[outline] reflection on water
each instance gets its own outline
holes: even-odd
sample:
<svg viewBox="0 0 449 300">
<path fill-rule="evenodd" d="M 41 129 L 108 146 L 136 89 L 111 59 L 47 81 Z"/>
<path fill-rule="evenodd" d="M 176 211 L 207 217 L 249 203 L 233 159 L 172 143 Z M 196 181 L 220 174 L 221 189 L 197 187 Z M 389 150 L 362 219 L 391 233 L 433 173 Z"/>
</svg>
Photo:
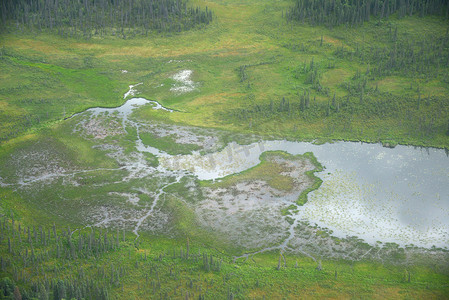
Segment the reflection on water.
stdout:
<svg viewBox="0 0 449 300">
<path fill-rule="evenodd" d="M 336 236 L 354 235 L 374 244 L 377 241 L 398 243 L 402 245 L 411 244 L 428 247 L 434 245 L 438 247 L 447 247 L 449 243 L 449 160 L 442 149 L 423 149 L 406 146 L 398 146 L 393 149 L 385 148 L 378 144 L 369 144 L 350 142 L 338 142 L 330 144 L 317 145 L 303 142 L 275 141 L 265 141 L 244 146 L 231 143 L 221 152 L 203 156 L 196 154 L 184 156 L 170 156 L 160 157 L 161 165 L 170 169 L 182 169 L 191 171 L 201 179 L 214 179 L 245 170 L 259 163 L 259 154 L 265 151 L 280 150 L 293 154 L 300 154 L 311 151 L 324 166 L 325 170 L 317 175 L 323 179 L 323 185 L 316 191 L 309 195 L 309 201 L 296 216 L 333 230 Z"/>
<path fill-rule="evenodd" d="M 128 118 L 134 109 L 142 105 L 151 104 L 153 108 L 171 111 L 155 101 L 150 101 L 143 98 L 132 98 L 118 108 L 95 108 L 87 110 L 94 116 L 106 113 L 118 114 L 122 119 L 124 129 L 128 125 L 135 127 L 137 132 L 136 149 L 140 152 L 150 152 L 159 158 L 159 171 L 178 170 L 190 171 L 202 180 L 218 180 L 222 177 L 243 171 L 258 164 L 260 154 L 266 151 L 281 150 L 296 155 L 311 151 L 326 169 L 317 175 L 323 179 L 323 184 L 319 189 L 309 194 L 309 201 L 301 207 L 295 218 L 299 220 L 305 220 L 333 230 L 333 235 L 340 237 L 356 236 L 370 243 L 380 242 L 395 242 L 401 245 L 412 244 L 425 247 L 449 247 L 449 159 L 442 149 L 424 149 L 398 145 L 395 149 L 385 148 L 378 144 L 368 144 L 352 142 L 338 142 L 330 144 L 316 145 L 304 142 L 276 141 L 263 141 L 243 146 L 231 142 L 222 151 L 206 155 L 197 154 L 173 156 L 153 147 L 142 144 L 139 134 L 140 124 Z"/>
</svg>

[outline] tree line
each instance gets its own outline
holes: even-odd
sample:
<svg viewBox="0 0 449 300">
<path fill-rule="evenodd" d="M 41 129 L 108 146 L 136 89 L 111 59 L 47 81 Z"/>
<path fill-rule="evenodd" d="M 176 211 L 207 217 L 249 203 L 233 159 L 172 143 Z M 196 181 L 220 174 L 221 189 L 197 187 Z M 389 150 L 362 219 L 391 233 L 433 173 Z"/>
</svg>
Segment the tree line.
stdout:
<svg viewBox="0 0 449 300">
<path fill-rule="evenodd" d="M 168 32 L 177 32 L 191 29 L 199 25 L 208 25 L 212 20 L 214 14 L 207 8 L 192 7 L 187 4 L 188 0 L 83 0 L 76 1 L 68 0 L 3 0 L 0 7 L 1 11 L 0 17 L 3 30 L 14 25 L 19 30 L 28 29 L 34 31 L 48 30 L 57 33 L 62 36 L 81 36 L 88 38 L 94 35 L 115 35 L 125 38 L 130 35 L 148 35 L 149 31 Z"/>
<path fill-rule="evenodd" d="M 447 0 L 425 0 L 421 1 L 415 0 L 295 0 L 294 5 L 286 12 L 285 16 L 288 20 L 292 20 L 302 22 L 307 22 L 313 25 L 337 26 L 342 24 L 359 25 L 366 21 L 370 21 L 370 18 L 374 16 L 382 19 L 387 18 L 391 15 L 396 13 L 399 18 L 416 14 L 420 16 L 431 15 L 437 15 L 449 17 L 449 4 Z"/>
<path fill-rule="evenodd" d="M 137 288 L 154 298 L 168 299 L 168 295 L 185 297 L 191 299 L 202 299 L 220 286 L 212 279 L 203 283 L 190 276 L 186 277 L 185 268 L 201 273 L 213 273 L 218 274 L 222 273 L 223 258 L 215 256 L 208 250 L 193 248 L 188 238 L 184 246 L 168 248 L 151 254 L 146 251 L 138 251 L 142 244 L 135 240 L 131 242 L 125 231 L 92 228 L 72 230 L 69 226 L 60 229 L 55 225 L 46 228 L 42 226 L 27 226 L 20 222 L 11 214 L 0 219 L 0 299 L 111 299 L 112 295 L 130 285 L 129 277 L 136 279 Z M 225 289 L 229 284 L 225 281 L 219 289 Z M 166 286 L 169 280 L 171 286 Z"/>
<path fill-rule="evenodd" d="M 387 36 L 387 46 L 365 45 L 366 44 L 357 45 L 352 49 L 345 49 L 343 46 L 338 48 L 334 51 L 335 57 L 353 60 L 357 59 L 362 63 L 368 64 L 366 72 L 370 74 L 372 80 L 379 77 L 394 75 L 403 75 L 428 79 L 436 77 L 440 75 L 446 76 L 446 72 L 449 65 L 449 34 L 442 36 L 429 36 L 419 40 L 413 40 L 407 39 L 407 35 L 398 33 L 397 28 L 393 29 L 390 27 Z"/>
<path fill-rule="evenodd" d="M 344 91 L 344 95 L 338 95 L 320 83 L 321 76 L 324 69 L 331 69 L 335 67 L 333 63 L 328 61 L 316 62 L 313 58 L 308 62 L 300 63 L 293 71 L 293 75 L 296 79 L 303 80 L 307 87 L 297 91 L 296 95 L 291 95 L 252 104 L 239 108 L 230 109 L 220 114 L 220 118 L 239 124 L 249 124 L 249 128 L 265 123 L 269 120 L 295 120 L 299 123 L 311 123 L 326 120 L 329 135 L 333 135 L 335 131 L 353 134 L 359 138 L 365 135 L 361 126 L 353 127 L 362 120 L 395 120 L 398 127 L 407 131 L 407 135 L 423 138 L 432 138 L 441 133 L 449 135 L 449 121 L 446 116 L 449 111 L 447 99 L 443 96 L 425 94 L 419 84 L 411 82 L 406 95 L 397 95 L 383 91 L 376 85 L 368 85 L 369 81 L 381 77 L 378 69 L 381 65 L 370 68 L 368 63 L 365 70 L 357 70 L 353 77 L 347 80 L 337 87 L 340 91 Z M 397 69 L 388 64 L 384 71 L 392 72 Z M 379 130 L 377 134 L 380 139 L 383 135 L 381 122 L 379 123 Z M 425 62 L 426 56 L 415 59 Z"/>
</svg>

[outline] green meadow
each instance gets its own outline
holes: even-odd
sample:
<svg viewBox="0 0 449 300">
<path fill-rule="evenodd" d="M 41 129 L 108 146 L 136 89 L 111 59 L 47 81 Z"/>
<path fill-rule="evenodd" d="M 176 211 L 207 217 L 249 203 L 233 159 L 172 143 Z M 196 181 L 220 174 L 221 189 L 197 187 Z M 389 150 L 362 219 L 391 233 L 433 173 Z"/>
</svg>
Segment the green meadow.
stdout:
<svg viewBox="0 0 449 300">
<path fill-rule="evenodd" d="M 326 230 L 306 224 L 304 233 L 319 245 L 346 245 L 347 253 L 336 258 L 320 254 L 318 259 L 277 249 L 254 254 L 259 248 L 247 249 L 197 220 L 197 204 L 215 190 L 230 191 L 243 182 L 262 181 L 270 188 L 287 193 L 296 188 L 294 180 L 274 158 L 296 161 L 308 160 L 315 168 L 304 173 L 310 182 L 293 205 L 282 210 L 279 216 L 286 217 L 307 202 L 307 193 L 320 187 L 321 180 L 313 174 L 323 167 L 310 152 L 297 157 L 281 152 L 263 153 L 259 165 L 216 182 L 199 180 L 191 176 L 158 173 L 159 159 L 150 153 L 134 158 L 137 135 L 145 146 L 152 146 L 171 155 L 185 155 L 197 151 L 202 154 L 220 150 L 233 141 L 244 145 L 262 139 L 282 139 L 320 143 L 342 140 L 381 143 L 385 146 L 408 145 L 449 149 L 449 21 L 443 16 L 411 14 L 401 18 L 395 13 L 386 18 L 374 17 L 360 25 L 324 26 L 286 19 L 286 15 L 294 0 L 190 0 L 189 5 L 213 11 L 213 21 L 178 32 L 150 30 L 147 35 L 61 36 L 48 29 L 18 29 L 12 21 L 0 30 L 0 299 L 324 299 L 446 299 L 449 293 L 448 249 L 423 250 L 417 247 L 371 246 L 356 238 L 343 240 L 331 237 Z M 97 120 L 73 115 L 94 107 L 112 108 L 125 104 L 124 96 L 130 85 L 141 84 L 135 87 L 136 96 L 156 101 L 173 112 L 143 107 L 132 113 L 129 120 L 147 124 L 138 128 L 128 125 L 121 128 L 116 114 L 103 115 Z M 182 70 L 191 70 L 192 91 L 184 93 L 172 90 L 179 84 L 175 76 Z M 151 206 L 159 220 L 138 227 L 129 225 L 143 215 Z M 127 156 L 153 170 L 151 174 L 132 173 Z M 33 180 L 34 172 L 46 173 L 50 180 L 45 185 Z M 153 124 L 173 130 L 173 135 L 154 131 Z M 200 142 L 213 138 L 216 148 L 206 148 Z M 175 133 L 180 128 L 190 128 L 183 138 Z M 103 144 L 113 145 L 111 149 L 101 148 Z M 114 213 L 120 217 L 107 221 Z"/>
<path fill-rule="evenodd" d="M 137 36 L 131 39 L 93 37 L 89 40 L 64 38 L 44 33 L 20 33 L 12 29 L 1 35 L 1 72 L 2 139 L 5 141 L 26 131 L 41 127 L 93 106 L 118 106 L 129 84 L 143 83 L 139 88 L 140 95 L 179 111 L 169 116 L 171 121 L 191 125 L 217 128 L 297 139 L 338 139 L 383 142 L 442 147 L 447 147 L 448 114 L 447 22 L 439 17 L 406 17 L 399 19 L 393 15 L 387 20 L 374 19 L 359 26 L 342 25 L 334 28 L 289 22 L 282 16 L 290 5 L 288 1 L 271 2 L 231 1 L 197 2 L 198 5 L 209 7 L 216 15 L 214 22 L 204 27 L 181 33 L 151 34 L 145 38 Z M 373 58 L 375 51 L 391 51 L 396 48 L 415 51 L 417 57 L 423 57 L 422 65 L 417 64 L 417 69 L 394 70 L 378 76 L 374 70 L 379 62 Z M 193 93 L 174 95 L 170 92 L 171 76 L 181 68 L 193 70 L 193 80 L 199 84 Z M 438 65 L 430 65 L 423 59 L 435 56 L 442 57 Z M 310 99 L 307 104 L 308 108 L 301 109 L 301 98 L 305 95 Z M 291 108 L 280 108 L 283 97 Z"/>
</svg>

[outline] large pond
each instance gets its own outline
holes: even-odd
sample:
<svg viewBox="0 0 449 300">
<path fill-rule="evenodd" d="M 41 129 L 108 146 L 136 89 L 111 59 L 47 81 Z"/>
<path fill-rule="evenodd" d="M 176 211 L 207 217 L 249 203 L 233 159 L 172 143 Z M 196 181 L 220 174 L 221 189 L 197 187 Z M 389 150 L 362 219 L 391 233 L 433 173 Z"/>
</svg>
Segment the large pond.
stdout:
<svg viewBox="0 0 449 300">
<path fill-rule="evenodd" d="M 272 141 L 261 141 L 247 145 L 229 144 L 220 152 L 204 155 L 197 154 L 172 156 L 152 147 L 144 145 L 139 138 L 136 142 L 136 149 L 141 152 L 151 152 L 159 157 L 161 171 L 174 170 L 188 170 L 202 180 L 218 180 L 225 176 L 243 171 L 258 164 L 260 154 L 266 151 L 280 150 L 296 155 L 311 151 L 325 168 L 323 172 L 316 173 L 323 181 L 322 187 L 309 194 L 309 200 L 294 217 L 332 230 L 335 237 L 356 236 L 372 244 L 378 241 L 426 247 L 434 246 L 447 248 L 449 244 L 449 159 L 443 149 L 426 149 L 407 146 L 398 146 L 392 149 L 383 147 L 379 144 L 372 144 L 343 141 L 318 145 L 311 143 L 280 140 Z M 150 104 L 156 109 L 166 109 L 156 102 L 140 98 L 132 98 L 121 107 L 110 109 L 91 109 L 92 113 L 96 114 L 107 111 L 111 113 L 116 112 L 123 116 L 123 122 L 129 121 L 139 130 L 139 124 L 128 120 L 128 116 L 135 107 Z"/>
<path fill-rule="evenodd" d="M 319 189 L 309 194 L 309 201 L 302 207 L 297 216 L 333 230 L 333 235 L 341 237 L 352 235 L 359 237 L 371 243 L 378 241 L 387 242 L 394 242 L 404 245 L 411 244 L 428 247 L 447 247 L 449 243 L 449 159 L 442 149 L 424 149 L 405 146 L 398 146 L 393 149 L 383 147 L 378 144 L 371 144 L 351 142 L 338 142 L 319 145 L 303 142 L 277 141 L 262 141 L 253 144 L 242 146 L 232 143 L 221 152 L 203 156 L 197 155 L 166 157 L 161 160 L 164 167 L 190 170 L 201 179 L 215 179 L 250 168 L 259 163 L 259 156 L 263 151 L 281 150 L 293 154 L 312 152 L 326 169 L 316 175 L 323 179 L 323 184 Z"/>
</svg>

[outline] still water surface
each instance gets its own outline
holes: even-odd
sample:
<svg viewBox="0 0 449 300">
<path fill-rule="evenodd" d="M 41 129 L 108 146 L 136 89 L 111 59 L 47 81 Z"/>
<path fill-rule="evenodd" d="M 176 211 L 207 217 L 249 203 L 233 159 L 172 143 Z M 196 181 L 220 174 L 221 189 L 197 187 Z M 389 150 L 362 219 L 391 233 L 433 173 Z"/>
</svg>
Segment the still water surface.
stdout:
<svg viewBox="0 0 449 300">
<path fill-rule="evenodd" d="M 323 181 L 322 187 L 309 194 L 309 201 L 301 208 L 295 217 L 330 229 L 337 237 L 356 236 L 372 244 L 378 242 L 393 242 L 403 245 L 413 244 L 424 247 L 449 247 L 449 159 L 443 149 L 425 149 L 408 146 L 398 146 L 393 149 L 383 147 L 379 144 L 372 144 L 352 142 L 337 142 L 320 145 L 304 142 L 294 142 L 282 140 L 264 141 L 242 146 L 231 142 L 220 152 L 204 155 L 197 154 L 173 156 L 145 144 L 138 138 L 135 145 L 139 152 L 151 152 L 159 157 L 161 171 L 178 170 L 188 170 L 202 180 L 218 180 L 225 176 L 243 171 L 258 164 L 260 154 L 266 151 L 282 150 L 294 155 L 312 151 L 325 170 L 317 174 Z M 139 129 L 139 124 L 127 118 L 136 107 L 149 104 L 155 109 L 169 110 L 158 103 L 141 98 L 131 98 L 122 107 L 112 108 L 96 108 L 89 110 L 93 115 L 105 112 L 117 113 L 122 116 L 124 127 L 126 122 Z"/>
<path fill-rule="evenodd" d="M 402 245 L 412 244 L 427 247 L 449 247 L 449 159 L 442 149 L 424 149 L 407 146 L 398 146 L 393 149 L 383 147 L 379 144 L 372 144 L 352 142 L 338 142 L 319 145 L 303 142 L 279 141 L 262 141 L 253 144 L 242 146 L 232 143 L 220 152 L 202 156 L 198 154 L 179 156 L 165 156 L 160 158 L 161 164 L 164 168 L 189 170 L 201 179 L 210 179 L 217 180 L 221 177 L 243 171 L 258 164 L 260 154 L 265 151 L 281 150 L 296 155 L 311 151 L 325 168 L 323 172 L 316 173 L 323 181 L 322 187 L 309 194 L 309 200 L 300 210 L 297 217 L 331 229 L 334 235 L 341 237 L 354 235 L 370 243 L 381 242 L 395 242 Z"/>
</svg>

